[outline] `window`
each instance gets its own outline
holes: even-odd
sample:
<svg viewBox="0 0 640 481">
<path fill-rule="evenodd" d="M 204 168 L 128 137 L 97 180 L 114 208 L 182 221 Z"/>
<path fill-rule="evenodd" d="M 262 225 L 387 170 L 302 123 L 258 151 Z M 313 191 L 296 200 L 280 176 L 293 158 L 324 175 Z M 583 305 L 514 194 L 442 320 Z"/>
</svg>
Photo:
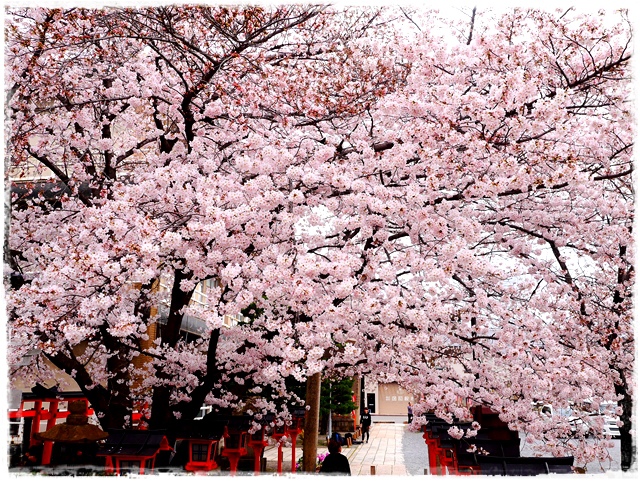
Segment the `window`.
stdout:
<svg viewBox="0 0 640 481">
<path fill-rule="evenodd" d="M 208 457 L 208 445 L 204 443 L 192 443 L 192 460 L 195 462 L 206 462 Z"/>
<path fill-rule="evenodd" d="M 10 421 L 9 426 L 9 432 L 10 436 L 19 436 L 20 434 L 21 422 L 19 421 Z"/>
<path fill-rule="evenodd" d="M 208 302 L 207 296 L 204 291 L 204 283 L 199 283 L 196 287 L 193 293 L 191 300 L 191 302 L 202 305 L 207 305 L 207 300 Z"/>
<path fill-rule="evenodd" d="M 224 324 L 229 327 L 237 324 L 245 320 L 245 318 L 242 314 L 238 313 L 239 314 L 229 315 L 225 315 L 224 318 Z"/>
</svg>

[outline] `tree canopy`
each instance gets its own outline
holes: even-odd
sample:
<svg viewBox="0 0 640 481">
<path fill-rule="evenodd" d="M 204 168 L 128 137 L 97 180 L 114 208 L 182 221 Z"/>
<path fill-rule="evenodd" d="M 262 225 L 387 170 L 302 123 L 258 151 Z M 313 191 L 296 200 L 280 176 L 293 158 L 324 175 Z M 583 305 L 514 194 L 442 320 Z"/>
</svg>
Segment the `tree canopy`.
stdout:
<svg viewBox="0 0 640 481">
<path fill-rule="evenodd" d="M 283 412 L 287 378 L 301 381 L 318 371 L 339 377 L 367 373 L 398 382 L 424 399 L 413 412 L 434 411 L 444 417 L 462 414 L 461 399 L 488 404 L 507 422 L 560 453 L 573 452 L 583 461 L 606 455 L 606 443 L 565 442 L 570 428 L 566 420 L 539 417 L 530 403 L 541 400 L 560 406 L 585 399 L 618 401 L 622 425 L 623 467 L 630 466 L 634 349 L 632 305 L 633 271 L 633 136 L 630 89 L 631 28 L 624 12 L 512 10 L 499 14 L 479 12 L 448 30 L 435 11 L 297 6 L 274 7 L 173 6 L 132 9 L 10 9 L 7 16 L 6 74 L 11 205 L 5 263 L 17 280 L 7 294 L 10 332 L 9 361 L 12 378 L 36 382 L 66 373 L 88 397 L 105 428 L 125 426 L 134 406 L 148 406 L 149 425 L 168 427 L 195 416 L 203 402 L 228 410 L 249 397 L 260 412 Z M 183 335 L 190 318 L 200 326 L 196 336 Z M 241 312 L 248 316 L 227 329 L 224 320 Z"/>
</svg>

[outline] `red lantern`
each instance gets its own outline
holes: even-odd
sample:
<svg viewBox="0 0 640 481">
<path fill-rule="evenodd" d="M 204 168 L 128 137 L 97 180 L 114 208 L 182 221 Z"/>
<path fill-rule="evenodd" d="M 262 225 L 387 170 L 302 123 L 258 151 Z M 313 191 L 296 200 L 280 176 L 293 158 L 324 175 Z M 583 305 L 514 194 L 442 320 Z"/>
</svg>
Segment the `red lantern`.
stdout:
<svg viewBox="0 0 640 481">
<path fill-rule="evenodd" d="M 186 471 L 210 471 L 218 467 L 215 458 L 216 447 L 218 443 L 219 439 L 188 439 L 189 445 L 189 460 L 185 467 Z"/>
<path fill-rule="evenodd" d="M 248 436 L 248 431 L 245 426 L 231 424 L 225 429 L 224 438 L 224 443 L 225 447 L 222 451 L 222 455 L 228 458 L 230 462 L 230 468 L 231 474 L 236 474 L 238 465 L 241 456 L 247 454 Z"/>
<path fill-rule="evenodd" d="M 253 449 L 254 457 L 254 470 L 256 474 L 260 473 L 260 460 L 262 453 L 264 449 L 268 443 L 265 438 L 265 428 L 263 425 L 259 430 L 252 434 L 249 440 L 248 445 Z"/>
</svg>

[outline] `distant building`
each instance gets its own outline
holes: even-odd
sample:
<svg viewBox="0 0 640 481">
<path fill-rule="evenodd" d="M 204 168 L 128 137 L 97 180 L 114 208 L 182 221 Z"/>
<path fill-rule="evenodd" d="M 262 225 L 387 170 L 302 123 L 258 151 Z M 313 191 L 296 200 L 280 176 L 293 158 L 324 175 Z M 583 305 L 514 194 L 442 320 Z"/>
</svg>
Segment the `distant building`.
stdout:
<svg viewBox="0 0 640 481">
<path fill-rule="evenodd" d="M 404 389 L 396 383 L 378 383 L 376 384 L 365 381 L 365 404 L 373 414 L 384 415 L 407 415 L 407 406 L 409 402 L 414 402 L 413 394 Z"/>
</svg>

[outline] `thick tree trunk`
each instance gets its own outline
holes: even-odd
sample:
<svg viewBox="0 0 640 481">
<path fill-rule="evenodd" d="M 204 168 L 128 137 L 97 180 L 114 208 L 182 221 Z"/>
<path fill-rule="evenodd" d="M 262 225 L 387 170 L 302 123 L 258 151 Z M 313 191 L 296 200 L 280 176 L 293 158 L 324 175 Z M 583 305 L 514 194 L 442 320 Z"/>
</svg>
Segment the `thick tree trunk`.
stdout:
<svg viewBox="0 0 640 481">
<path fill-rule="evenodd" d="M 626 472 L 630 470 L 634 462 L 634 453 L 633 438 L 631 433 L 632 423 L 632 405 L 633 401 L 629 387 L 628 376 L 628 372 L 624 369 L 613 367 L 620 377 L 620 383 L 615 383 L 615 391 L 617 395 L 623 397 L 617 402 L 622 409 L 620 419 L 622 423 L 620 427 L 620 440 L 621 470 Z M 634 271 L 633 266 L 627 263 L 627 246 L 621 245 L 619 250 L 620 258 L 628 267 L 618 269 L 618 283 L 620 288 L 615 290 L 613 299 L 615 307 L 614 312 L 619 316 L 624 310 L 624 302 L 625 298 L 630 298 L 631 293 L 624 290 L 625 285 L 630 279 Z M 607 347 L 611 351 L 614 342 L 619 336 L 618 332 L 620 328 L 620 324 L 616 322 L 614 331 L 608 340 Z"/>
<path fill-rule="evenodd" d="M 319 416 L 321 383 L 321 373 L 316 373 L 307 379 L 306 394 L 306 403 L 309 408 L 306 413 L 304 428 L 303 457 L 303 471 L 308 472 L 315 472 L 317 459 L 317 443 L 319 431 Z"/>
<path fill-rule="evenodd" d="M 171 430 L 177 428 L 185 421 L 191 421 L 196 417 L 205 401 L 206 396 L 210 393 L 215 384 L 220 378 L 220 373 L 217 368 L 217 349 L 220 337 L 220 329 L 218 328 L 213 330 L 210 336 L 207 354 L 207 371 L 200 384 L 190 394 L 191 399 L 188 401 L 182 401 L 176 405 L 174 411 L 181 412 L 181 418 L 174 421 L 173 425 L 168 428 Z"/>
<path fill-rule="evenodd" d="M 625 386 L 616 386 L 616 394 L 624 396 L 619 402 L 619 404 L 622 409 L 622 413 L 620 417 L 622 424 L 620 428 L 620 441 L 621 469 L 626 472 L 630 470 L 634 462 L 634 456 L 635 452 L 633 444 L 633 438 L 631 432 L 632 398 Z"/>
<path fill-rule="evenodd" d="M 133 406 L 131 397 L 130 354 L 129 349 L 119 344 L 118 340 L 103 331 L 103 338 L 106 349 L 115 354 L 108 358 L 106 369 L 112 376 L 107 383 L 107 389 L 109 396 L 107 401 L 108 405 L 108 410 L 105 417 L 101 422 L 102 429 L 117 428 L 132 428 L 131 424 L 133 411 Z"/>
<path fill-rule="evenodd" d="M 73 351 L 50 354 L 45 354 L 46 358 L 58 368 L 74 379 L 96 413 L 102 429 L 130 427 L 133 406 L 131 397 L 130 352 L 128 348 L 109 335 L 106 329 L 102 329 L 102 341 L 106 349 L 113 354 L 108 359 L 105 367 L 109 373 L 113 374 L 106 386 L 102 385 L 94 386 L 95 382 L 85 365 L 79 362 Z"/>
<path fill-rule="evenodd" d="M 192 273 L 185 274 L 183 271 L 175 269 L 175 273 L 171 295 L 171 302 L 167 322 L 162 331 L 161 345 L 164 347 L 174 348 L 179 340 L 183 314 L 182 309 L 189 304 L 194 288 L 187 292 L 182 291 L 181 286 L 181 281 L 191 279 Z M 167 375 L 162 369 L 162 365 L 158 365 L 156 372 L 156 376 L 160 379 L 167 382 L 167 385 L 156 386 L 153 392 L 152 399 L 151 414 L 149 422 L 150 429 L 165 429 L 169 426 L 173 425 L 174 418 L 170 406 L 170 402 L 172 387 L 170 386 L 171 376 Z"/>
</svg>

